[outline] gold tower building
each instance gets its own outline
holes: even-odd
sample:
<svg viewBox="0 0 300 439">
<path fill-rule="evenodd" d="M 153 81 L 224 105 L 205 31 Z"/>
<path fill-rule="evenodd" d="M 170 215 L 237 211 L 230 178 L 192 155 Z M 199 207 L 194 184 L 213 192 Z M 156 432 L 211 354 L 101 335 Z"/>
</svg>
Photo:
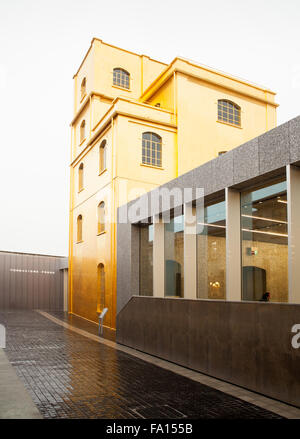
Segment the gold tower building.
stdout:
<svg viewBox="0 0 300 439">
<path fill-rule="evenodd" d="M 104 307 L 109 308 L 104 324 L 115 329 L 116 305 L 116 214 L 119 206 L 160 185 L 275 127 L 276 123 L 276 113 L 275 92 L 183 58 L 176 58 L 168 64 L 116 47 L 94 38 L 87 53 L 74 77 L 74 116 L 71 124 L 70 209 L 69 264 L 69 312 L 97 322 L 98 314 Z"/>
</svg>

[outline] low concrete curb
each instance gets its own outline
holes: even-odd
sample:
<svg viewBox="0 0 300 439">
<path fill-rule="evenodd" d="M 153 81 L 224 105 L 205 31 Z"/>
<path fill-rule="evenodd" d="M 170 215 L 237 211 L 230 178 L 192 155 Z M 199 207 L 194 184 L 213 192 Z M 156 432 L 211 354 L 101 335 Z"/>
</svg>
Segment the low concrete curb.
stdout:
<svg viewBox="0 0 300 439">
<path fill-rule="evenodd" d="M 10 363 L 3 349 L 0 349 L 0 419 L 41 419 L 42 417 L 34 403 L 30 395 L 17 375 L 13 367 Z"/>
</svg>

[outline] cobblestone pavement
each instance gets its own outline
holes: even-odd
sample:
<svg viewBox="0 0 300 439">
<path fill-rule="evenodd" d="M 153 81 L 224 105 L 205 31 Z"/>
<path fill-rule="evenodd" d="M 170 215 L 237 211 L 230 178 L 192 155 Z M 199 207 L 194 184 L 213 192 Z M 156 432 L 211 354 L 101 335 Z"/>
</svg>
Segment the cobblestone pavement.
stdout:
<svg viewBox="0 0 300 439">
<path fill-rule="evenodd" d="M 53 322 L 36 312 L 24 311 L 0 312 L 0 320 L 7 328 L 7 345 L 6 354 L 30 393 L 34 401 L 44 418 L 161 418 L 249 418 L 280 418 L 273 413 L 164 369 L 82 336 Z"/>
</svg>

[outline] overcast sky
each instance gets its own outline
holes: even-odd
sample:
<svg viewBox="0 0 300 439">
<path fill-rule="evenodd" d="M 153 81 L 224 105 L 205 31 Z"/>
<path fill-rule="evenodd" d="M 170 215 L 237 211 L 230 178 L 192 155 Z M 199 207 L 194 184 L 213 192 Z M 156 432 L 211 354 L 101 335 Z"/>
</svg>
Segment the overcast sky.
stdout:
<svg viewBox="0 0 300 439">
<path fill-rule="evenodd" d="M 0 191 L 1 220 L 0 235 L 0 250 L 32 252 L 47 254 L 67 255 L 68 241 L 68 211 L 70 136 L 69 123 L 72 117 L 73 89 L 72 79 L 94 36 L 110 43 L 169 63 L 177 54 L 266 86 L 277 92 L 277 102 L 281 105 L 278 110 L 278 125 L 300 114 L 299 100 L 300 90 L 300 0 L 210 0 L 126 0 L 105 1 L 101 0 L 0 0 L 0 126 L 1 130 Z"/>
</svg>

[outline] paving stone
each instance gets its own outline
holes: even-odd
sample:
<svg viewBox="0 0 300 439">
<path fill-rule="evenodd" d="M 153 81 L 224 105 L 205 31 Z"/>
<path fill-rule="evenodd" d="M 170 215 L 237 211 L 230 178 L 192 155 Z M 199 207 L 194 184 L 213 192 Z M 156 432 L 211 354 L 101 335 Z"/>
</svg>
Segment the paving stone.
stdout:
<svg viewBox="0 0 300 439">
<path fill-rule="evenodd" d="M 112 419 L 127 418 L 170 418 L 174 419 L 221 418 L 280 418 L 278 415 L 203 384 L 191 380 L 175 373 L 83 336 L 53 322 L 36 312 L 26 311 L 0 312 L 0 320 L 7 328 L 7 347 L 5 351 L 12 365 L 30 393 L 34 402 L 44 418 L 108 418 Z"/>
</svg>

